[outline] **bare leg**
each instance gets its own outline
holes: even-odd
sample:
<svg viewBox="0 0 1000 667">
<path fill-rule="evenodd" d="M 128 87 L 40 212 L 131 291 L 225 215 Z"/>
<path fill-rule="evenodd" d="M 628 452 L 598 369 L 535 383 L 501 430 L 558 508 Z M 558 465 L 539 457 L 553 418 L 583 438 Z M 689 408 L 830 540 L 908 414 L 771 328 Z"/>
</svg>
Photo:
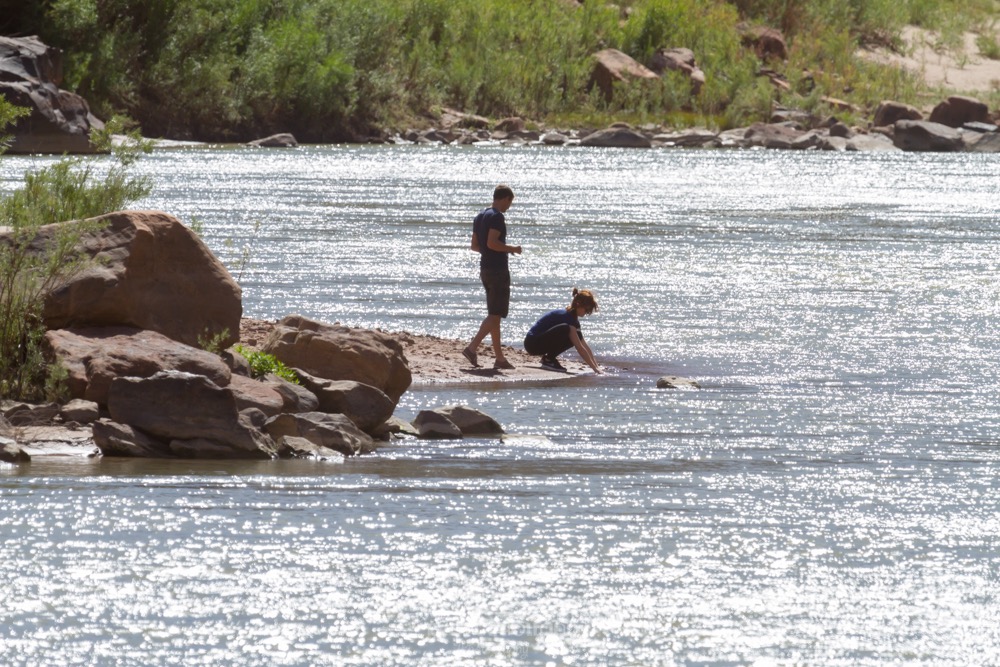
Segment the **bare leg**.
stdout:
<svg viewBox="0 0 1000 667">
<path fill-rule="evenodd" d="M 464 351 L 466 358 L 473 362 L 474 365 L 479 365 L 475 360 L 480 345 L 487 335 L 491 335 L 493 341 L 495 354 L 499 346 L 500 334 L 499 335 L 500 320 L 499 316 L 488 315 L 482 322 L 478 331 L 470 343 Z M 500 357 L 502 360 L 502 351 Z"/>
</svg>

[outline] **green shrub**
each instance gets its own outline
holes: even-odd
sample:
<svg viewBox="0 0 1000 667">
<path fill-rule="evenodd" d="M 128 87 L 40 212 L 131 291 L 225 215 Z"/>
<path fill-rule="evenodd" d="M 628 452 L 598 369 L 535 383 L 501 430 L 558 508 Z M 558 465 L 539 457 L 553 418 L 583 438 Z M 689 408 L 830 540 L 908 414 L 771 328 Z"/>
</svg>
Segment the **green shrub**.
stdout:
<svg viewBox="0 0 1000 667">
<path fill-rule="evenodd" d="M 274 374 L 294 384 L 300 384 L 296 373 L 271 354 L 248 348 L 242 345 L 236 345 L 233 349 L 247 360 L 250 366 L 252 378 L 260 378 L 270 374 Z"/>
</svg>

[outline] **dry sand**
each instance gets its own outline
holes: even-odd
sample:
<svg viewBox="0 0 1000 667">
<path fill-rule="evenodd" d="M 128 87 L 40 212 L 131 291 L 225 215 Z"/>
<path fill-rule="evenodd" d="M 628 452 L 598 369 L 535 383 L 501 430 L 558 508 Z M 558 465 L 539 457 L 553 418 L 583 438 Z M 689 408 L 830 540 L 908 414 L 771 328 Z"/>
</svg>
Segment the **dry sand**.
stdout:
<svg viewBox="0 0 1000 667">
<path fill-rule="evenodd" d="M 588 367 L 578 362 L 560 359 L 567 369 L 566 373 L 546 369 L 540 366 L 539 358 L 527 354 L 522 350 L 504 345 L 504 356 L 516 367 L 511 370 L 494 370 L 492 349 L 486 345 L 481 346 L 479 354 L 480 368 L 472 367 L 462 355 L 462 349 L 469 342 L 403 332 L 386 332 L 398 339 L 403 346 L 415 384 L 429 384 L 534 381 L 553 381 L 564 380 L 575 375 L 593 372 Z M 277 322 L 243 317 L 241 321 L 240 341 L 243 346 L 259 350 Z"/>
<path fill-rule="evenodd" d="M 908 25 L 901 33 L 906 46 L 901 54 L 885 49 L 863 50 L 858 53 L 863 58 L 885 64 L 894 64 L 923 77 L 928 85 L 941 87 L 961 93 L 973 94 L 994 91 L 1000 88 L 1000 60 L 992 60 L 980 54 L 974 33 L 965 33 L 963 47 L 957 50 L 949 50 L 937 46 L 940 38 L 937 33 Z"/>
</svg>

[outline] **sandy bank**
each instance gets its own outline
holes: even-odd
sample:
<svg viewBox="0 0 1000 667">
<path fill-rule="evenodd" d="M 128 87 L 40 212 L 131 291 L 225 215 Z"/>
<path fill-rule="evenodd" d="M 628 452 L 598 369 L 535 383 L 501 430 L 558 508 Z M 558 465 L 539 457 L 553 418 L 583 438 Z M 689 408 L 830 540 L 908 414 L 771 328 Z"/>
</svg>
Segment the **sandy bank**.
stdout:
<svg viewBox="0 0 1000 667">
<path fill-rule="evenodd" d="M 485 345 L 481 347 L 479 359 L 481 366 L 475 369 L 463 358 L 461 351 L 468 342 L 423 335 L 417 335 L 404 332 L 386 332 L 398 339 L 404 347 L 414 384 L 538 381 L 564 379 L 578 373 L 591 372 L 588 367 L 572 360 L 561 360 L 567 368 L 568 374 L 541 368 L 538 357 L 529 355 L 519 349 L 504 345 L 505 357 L 516 367 L 511 370 L 494 370 L 492 351 Z M 276 323 L 272 321 L 247 318 L 241 320 L 240 340 L 242 345 L 255 349 L 261 346 Z"/>
</svg>

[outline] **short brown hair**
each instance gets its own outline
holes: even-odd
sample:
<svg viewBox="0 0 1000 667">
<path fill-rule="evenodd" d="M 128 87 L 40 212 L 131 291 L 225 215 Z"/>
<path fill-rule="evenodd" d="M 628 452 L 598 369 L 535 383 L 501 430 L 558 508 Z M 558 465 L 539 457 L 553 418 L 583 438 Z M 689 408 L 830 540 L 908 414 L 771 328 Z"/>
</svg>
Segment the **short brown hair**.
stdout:
<svg viewBox="0 0 1000 667">
<path fill-rule="evenodd" d="M 514 194 L 512 190 L 508 185 L 501 184 L 496 186 L 493 195 L 494 200 L 514 199 Z"/>
</svg>

